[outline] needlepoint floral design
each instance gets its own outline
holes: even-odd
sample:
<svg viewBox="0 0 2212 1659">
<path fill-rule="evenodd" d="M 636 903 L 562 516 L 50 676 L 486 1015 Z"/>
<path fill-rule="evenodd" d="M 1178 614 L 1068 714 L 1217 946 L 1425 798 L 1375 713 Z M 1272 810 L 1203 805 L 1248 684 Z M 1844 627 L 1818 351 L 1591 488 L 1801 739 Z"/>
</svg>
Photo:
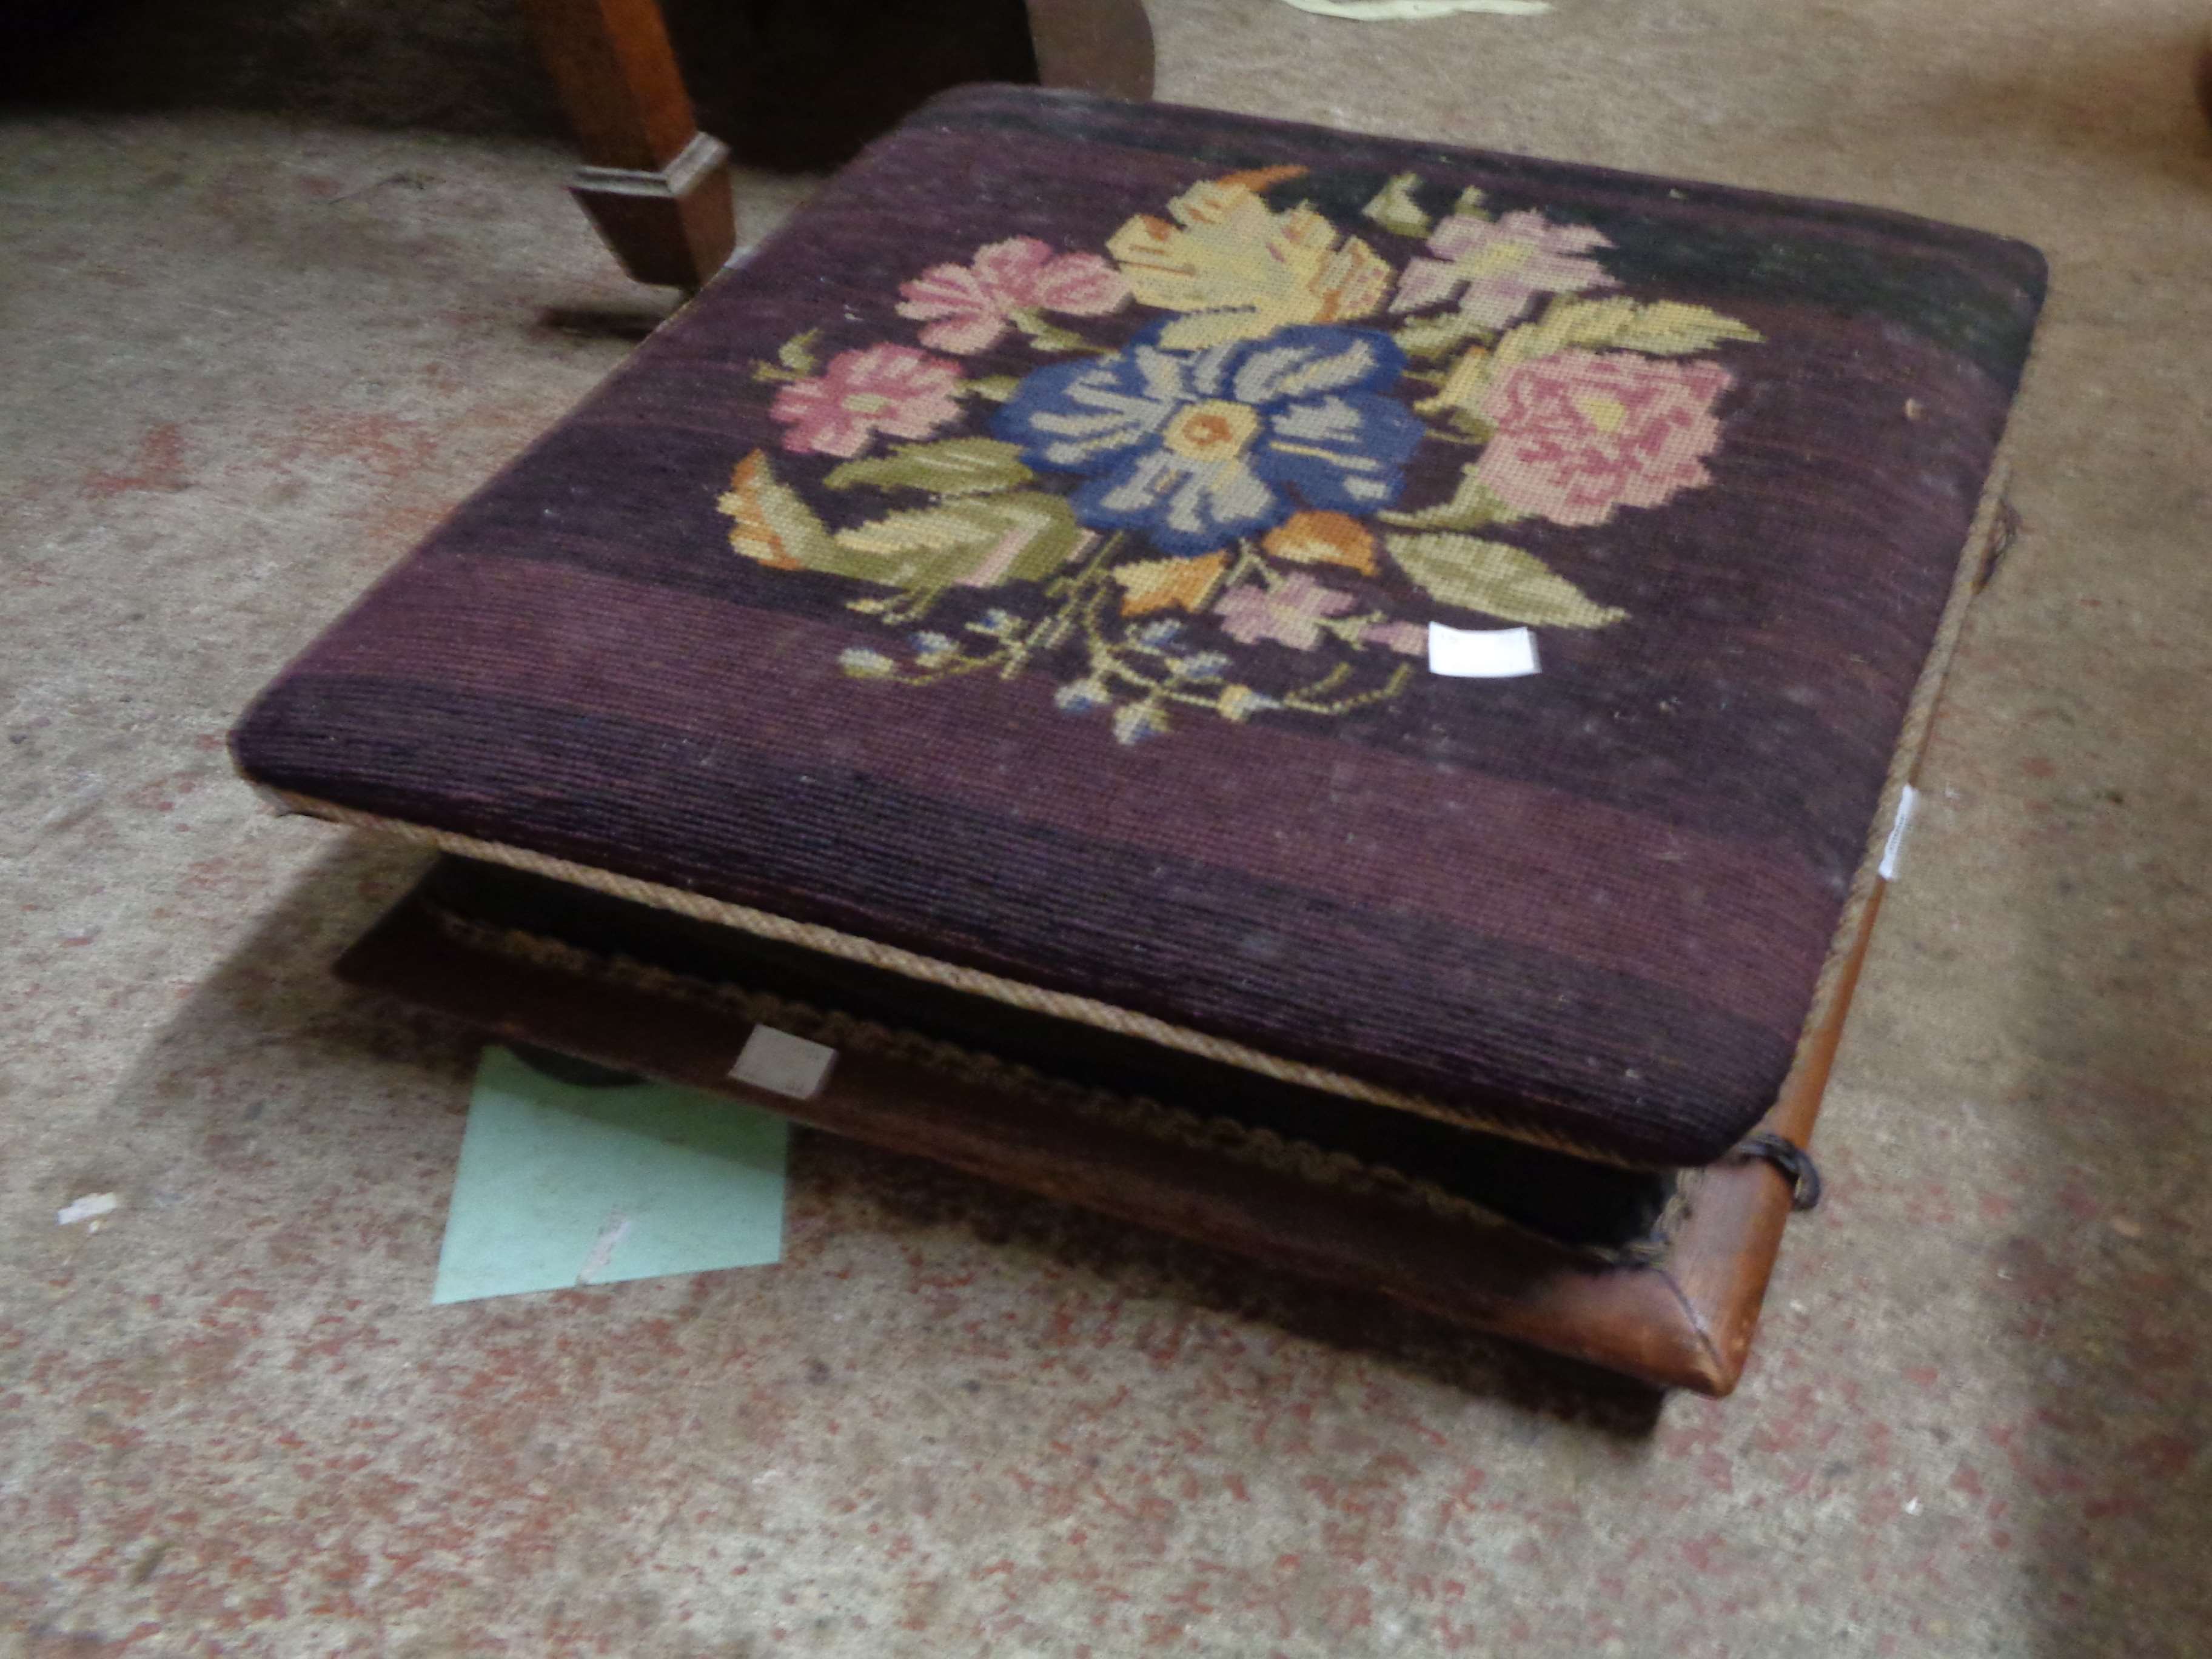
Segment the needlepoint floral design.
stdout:
<svg viewBox="0 0 2212 1659">
<path fill-rule="evenodd" d="M 1496 432 L 1475 468 L 1474 477 L 1516 510 L 1575 526 L 1603 524 L 1622 506 L 1650 507 L 1711 482 L 1703 462 L 1720 444 L 1720 428 L 1713 408 L 1730 380 L 1726 370 L 1711 362 L 1671 362 L 1626 353 L 1568 350 L 1515 365 L 1490 381 L 1479 408 Z"/>
<path fill-rule="evenodd" d="M 909 347 L 883 343 L 838 355 L 820 375 L 794 380 L 777 392 L 770 410 L 772 417 L 787 426 L 783 446 L 791 451 L 852 457 L 866 448 L 878 432 L 906 438 L 923 438 L 959 418 L 961 411 L 954 392 L 963 379 L 959 365 Z"/>
<path fill-rule="evenodd" d="M 1262 550 L 1275 558 L 1293 563 L 1316 563 L 1345 566 L 1370 578 L 1378 574 L 1376 537 L 1358 519 L 1340 512 L 1311 511 L 1295 514 L 1262 538 Z"/>
<path fill-rule="evenodd" d="M 1213 608 L 1224 632 L 1245 645 L 1269 639 L 1302 651 L 1310 651 L 1321 642 L 1328 621 L 1358 607 L 1356 596 L 1325 586 L 1310 575 L 1297 572 L 1275 584 L 1241 586 L 1227 593 Z"/>
<path fill-rule="evenodd" d="M 1016 325 L 1034 335 L 1046 329 L 1040 314 L 1048 312 L 1080 317 L 1103 316 L 1123 307 L 1131 297 L 1128 284 L 1111 264 L 1096 253 L 1054 253 L 1049 245 L 1034 237 L 1017 237 L 981 247 L 969 264 L 942 264 L 901 286 L 900 316 L 928 322 L 920 332 L 921 343 L 933 349 L 967 355 L 988 350 Z"/>
<path fill-rule="evenodd" d="M 1107 242 L 1139 302 L 1186 315 L 1163 329 L 1163 344 L 1185 349 L 1261 336 L 1285 325 L 1361 319 L 1379 310 L 1389 289 L 1392 270 L 1362 239 L 1346 235 L 1310 205 L 1274 212 L 1249 182 L 1233 179 L 1201 182 L 1169 204 L 1169 220 L 1141 215 L 1126 222 Z"/>
<path fill-rule="evenodd" d="M 1427 241 L 1430 256 L 1409 261 L 1391 304 L 1393 312 L 1412 312 L 1456 297 L 1459 314 L 1487 328 L 1502 329 L 1516 320 L 1532 301 L 1543 295 L 1577 293 L 1612 284 L 1610 275 L 1591 255 L 1612 245 L 1594 228 L 1553 222 L 1535 211 L 1507 213 L 1494 222 L 1476 213 L 1455 214 L 1437 228 Z"/>
<path fill-rule="evenodd" d="M 1084 524 L 1138 532 L 1164 553 L 1202 554 L 1279 524 L 1299 506 L 1373 512 L 1396 501 L 1406 464 L 1425 428 L 1405 404 L 1382 394 L 1396 383 L 1406 359 L 1389 336 L 1370 331 L 1294 325 L 1255 339 L 1179 353 L 1161 343 L 1170 325 L 1154 325 L 1122 351 L 1093 361 L 1050 366 L 1028 376 L 992 422 L 995 434 L 1018 445 L 1027 465 L 1083 477 L 1071 500 Z"/>
<path fill-rule="evenodd" d="M 732 550 L 765 569 L 848 585 L 849 609 L 893 630 L 881 648 L 854 645 L 838 660 L 852 678 L 911 689 L 975 675 L 1051 674 L 1060 710 L 1097 717 L 1121 744 L 1165 736 L 1190 717 L 1246 721 L 1345 717 L 1402 696 L 1425 655 L 1429 621 L 1596 629 L 1627 617 L 1519 544 L 1522 526 L 1598 526 L 1708 485 L 1733 374 L 1715 351 L 1760 337 L 1714 310 L 1622 293 L 1601 232 L 1528 207 L 1497 215 L 1473 189 L 1453 196 L 1408 173 L 1372 195 L 1359 227 L 1340 225 L 1299 195 L 1307 170 L 1282 167 L 1203 181 L 1115 230 L 1099 252 L 1016 235 L 926 268 L 899 286 L 896 314 L 919 326 L 916 344 L 862 337 L 822 362 L 811 329 L 753 371 L 777 386 L 769 410 L 797 473 L 761 449 L 738 458 L 719 500 Z"/>
</svg>

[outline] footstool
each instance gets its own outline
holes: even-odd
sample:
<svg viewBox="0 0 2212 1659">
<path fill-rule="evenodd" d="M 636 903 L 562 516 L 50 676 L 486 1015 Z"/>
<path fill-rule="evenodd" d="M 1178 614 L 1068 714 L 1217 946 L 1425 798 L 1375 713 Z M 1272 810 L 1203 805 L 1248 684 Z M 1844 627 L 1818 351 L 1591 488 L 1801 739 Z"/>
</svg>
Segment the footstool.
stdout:
<svg viewBox="0 0 2212 1659">
<path fill-rule="evenodd" d="M 1995 461 L 2044 288 L 2044 261 L 2022 244 L 1890 213 L 1185 109 L 994 87 L 944 96 L 866 153 L 742 267 L 726 273 L 289 666 L 236 729 L 237 765 L 286 808 L 414 840 L 447 855 L 340 971 L 520 1040 L 773 1105 L 798 1119 L 1392 1297 L 1661 1383 L 1724 1394 L 1739 1375 L 1785 1218 L 1815 1183 L 1804 1151 L 1948 658 L 2000 525 Z"/>
</svg>

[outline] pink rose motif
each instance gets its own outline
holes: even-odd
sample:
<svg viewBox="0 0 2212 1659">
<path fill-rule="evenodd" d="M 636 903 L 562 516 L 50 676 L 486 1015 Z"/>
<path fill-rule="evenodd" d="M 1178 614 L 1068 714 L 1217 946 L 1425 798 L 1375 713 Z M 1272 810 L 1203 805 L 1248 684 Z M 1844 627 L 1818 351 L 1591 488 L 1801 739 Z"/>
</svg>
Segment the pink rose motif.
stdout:
<svg viewBox="0 0 2212 1659">
<path fill-rule="evenodd" d="M 1499 374 L 1485 392 L 1480 412 L 1495 431 L 1476 465 L 1474 477 L 1512 507 L 1571 526 L 1601 525 L 1621 506 L 1656 507 L 1680 493 L 1712 482 L 1702 461 L 1718 447 L 1721 433 L 1713 406 L 1733 383 L 1729 372 L 1714 362 L 1658 360 L 1630 354 L 1571 349 L 1514 365 Z"/>
<path fill-rule="evenodd" d="M 1535 211 L 1510 212 L 1495 222 L 1475 216 L 1451 216 L 1432 232 L 1427 246 L 1434 258 L 1416 258 L 1408 263 L 1390 308 L 1395 312 L 1412 311 L 1449 299 L 1460 289 L 1459 313 L 1474 323 L 1501 330 L 1516 319 L 1533 296 L 1578 292 L 1610 284 L 1613 279 L 1601 265 L 1586 255 L 1613 246 L 1601 234 L 1591 228 L 1555 223 Z"/>
<path fill-rule="evenodd" d="M 1239 586 L 1224 596 L 1213 608 L 1225 632 L 1246 645 L 1269 639 L 1303 651 L 1316 647 L 1322 638 L 1322 620 L 1352 609 L 1358 602 L 1354 596 L 1328 586 L 1301 573 L 1290 577 L 1272 589 L 1255 586 Z"/>
<path fill-rule="evenodd" d="M 831 360 L 821 374 L 783 386 L 770 407 L 771 417 L 787 425 L 781 444 L 787 451 L 854 457 L 866 448 L 877 431 L 913 440 L 926 437 L 961 415 L 955 392 L 963 374 L 958 364 L 906 346 L 884 343 L 842 353 Z"/>
<path fill-rule="evenodd" d="M 899 315 L 931 323 L 919 336 L 923 344 L 936 349 L 967 355 L 986 350 L 1002 337 L 1014 313 L 1051 311 L 1075 316 L 1102 316 L 1120 308 L 1130 297 L 1128 287 L 1115 266 L 1099 256 L 1082 252 L 1054 255 L 1049 245 L 1034 237 L 1016 237 L 979 248 L 970 266 L 941 264 L 902 285 Z"/>
<path fill-rule="evenodd" d="M 1361 642 L 1364 645 L 1383 647 L 1413 656 L 1426 656 L 1428 650 L 1428 628 L 1423 623 L 1399 621 L 1369 623 L 1361 635 Z"/>
</svg>

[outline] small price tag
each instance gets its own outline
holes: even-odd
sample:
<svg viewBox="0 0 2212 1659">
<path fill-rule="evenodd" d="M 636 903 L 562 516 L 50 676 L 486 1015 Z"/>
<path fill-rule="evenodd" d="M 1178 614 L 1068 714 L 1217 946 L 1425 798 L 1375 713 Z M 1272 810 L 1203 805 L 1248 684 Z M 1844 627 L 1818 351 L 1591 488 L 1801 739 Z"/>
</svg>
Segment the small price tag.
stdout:
<svg viewBox="0 0 2212 1659">
<path fill-rule="evenodd" d="M 1893 823 L 1884 848 L 1878 870 L 1881 878 L 1887 882 L 1894 878 L 1899 863 L 1901 852 L 1917 804 L 1917 792 L 1909 783 L 1902 790 Z"/>
<path fill-rule="evenodd" d="M 834 1048 L 766 1025 L 755 1026 L 728 1076 L 733 1080 L 794 1098 L 807 1099 L 820 1093 L 837 1054 Z"/>
<path fill-rule="evenodd" d="M 1454 678 L 1510 678 L 1540 672 L 1534 636 L 1528 627 L 1475 630 L 1455 629 L 1431 621 L 1428 631 L 1428 662 L 1432 673 Z"/>
</svg>

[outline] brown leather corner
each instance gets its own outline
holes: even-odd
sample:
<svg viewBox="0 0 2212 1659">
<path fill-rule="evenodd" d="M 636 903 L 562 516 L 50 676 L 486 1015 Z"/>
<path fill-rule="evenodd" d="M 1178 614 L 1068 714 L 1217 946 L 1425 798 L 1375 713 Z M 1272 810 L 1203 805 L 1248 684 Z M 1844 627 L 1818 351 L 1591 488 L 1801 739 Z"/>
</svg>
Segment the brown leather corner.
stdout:
<svg viewBox="0 0 2212 1659">
<path fill-rule="evenodd" d="M 1711 1350 L 1716 1395 L 1728 1392 L 1741 1371 L 1791 1206 L 1790 1183 L 1770 1164 L 1747 1159 L 1717 1165 L 1704 1177 L 1697 1214 L 1679 1236 L 1662 1267 L 1680 1291 L 1684 1305 Z M 1844 1020 L 1887 884 L 1878 886 L 1863 912 L 1837 988 L 1821 1024 L 1811 1033 L 1802 1061 L 1762 1126 L 1802 1147 L 1808 1143 L 1844 1028 Z"/>
</svg>

